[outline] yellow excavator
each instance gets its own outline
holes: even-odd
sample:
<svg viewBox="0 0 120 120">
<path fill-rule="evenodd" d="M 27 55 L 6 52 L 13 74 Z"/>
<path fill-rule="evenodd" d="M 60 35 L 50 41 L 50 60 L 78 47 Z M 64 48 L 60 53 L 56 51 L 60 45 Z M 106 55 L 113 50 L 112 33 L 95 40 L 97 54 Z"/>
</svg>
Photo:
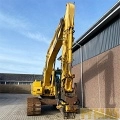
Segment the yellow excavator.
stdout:
<svg viewBox="0 0 120 120">
<path fill-rule="evenodd" d="M 41 106 L 44 105 L 55 105 L 58 110 L 59 108 L 61 112 L 62 111 L 64 118 L 68 118 L 70 117 L 75 118 L 75 115 L 78 109 L 78 101 L 77 96 L 75 90 L 75 88 L 73 88 L 73 78 L 76 77 L 72 74 L 71 70 L 72 64 L 72 45 L 74 40 L 73 36 L 74 30 L 74 13 L 75 5 L 71 3 L 67 3 L 66 6 L 66 11 L 64 16 L 65 17 L 60 19 L 60 22 L 57 29 L 56 28 L 55 34 L 49 48 L 47 52 L 46 58 L 46 62 L 43 74 L 43 79 L 41 80 L 36 80 L 32 83 L 31 88 L 31 94 L 35 96 L 36 97 L 27 98 L 27 114 L 28 116 L 33 115 L 37 115 L 41 114 Z M 55 70 L 55 63 L 58 53 L 61 48 L 62 48 L 62 56 L 60 57 L 61 63 L 61 69 L 59 69 Z"/>
</svg>

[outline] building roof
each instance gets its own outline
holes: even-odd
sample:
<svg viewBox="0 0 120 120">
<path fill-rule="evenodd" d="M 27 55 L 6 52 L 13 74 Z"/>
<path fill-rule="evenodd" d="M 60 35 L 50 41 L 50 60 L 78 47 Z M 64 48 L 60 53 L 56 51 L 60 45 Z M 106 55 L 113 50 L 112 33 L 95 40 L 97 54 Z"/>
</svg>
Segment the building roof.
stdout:
<svg viewBox="0 0 120 120">
<path fill-rule="evenodd" d="M 120 18 L 120 1 L 118 1 L 104 16 L 99 20 L 86 32 L 84 33 L 86 34 L 84 34 L 74 43 L 72 49 L 73 47 L 73 52 L 79 48 L 79 47 L 83 45 L 87 42 L 97 34 L 107 25 L 109 24 L 107 23 L 109 23 L 117 16 L 119 16 Z"/>
<path fill-rule="evenodd" d="M 40 80 L 43 78 L 43 75 L 37 74 L 22 74 L 8 73 L 0 73 L 0 81 L 34 81 L 35 79 Z"/>
</svg>

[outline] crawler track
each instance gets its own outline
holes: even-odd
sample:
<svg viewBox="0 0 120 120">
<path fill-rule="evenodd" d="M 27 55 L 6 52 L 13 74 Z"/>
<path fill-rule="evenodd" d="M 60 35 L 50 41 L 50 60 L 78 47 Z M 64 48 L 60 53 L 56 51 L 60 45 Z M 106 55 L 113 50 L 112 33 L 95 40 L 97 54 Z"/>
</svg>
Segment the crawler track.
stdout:
<svg viewBox="0 0 120 120">
<path fill-rule="evenodd" d="M 36 98 L 35 97 L 31 98 L 27 98 L 27 116 L 31 116 L 40 115 L 41 113 L 41 103 L 39 99 L 40 98 Z"/>
</svg>

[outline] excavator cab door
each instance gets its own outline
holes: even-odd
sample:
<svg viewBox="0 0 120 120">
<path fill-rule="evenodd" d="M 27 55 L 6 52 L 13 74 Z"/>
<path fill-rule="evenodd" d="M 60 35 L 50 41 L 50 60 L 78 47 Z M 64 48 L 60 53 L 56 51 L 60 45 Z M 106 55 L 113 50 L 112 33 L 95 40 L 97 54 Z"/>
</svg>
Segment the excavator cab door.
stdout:
<svg viewBox="0 0 120 120">
<path fill-rule="evenodd" d="M 61 84 L 61 69 L 57 69 L 55 72 L 55 89 L 56 93 L 55 91 L 56 95 L 55 93 L 55 98 L 58 99 L 60 98 L 60 94 Z"/>
</svg>

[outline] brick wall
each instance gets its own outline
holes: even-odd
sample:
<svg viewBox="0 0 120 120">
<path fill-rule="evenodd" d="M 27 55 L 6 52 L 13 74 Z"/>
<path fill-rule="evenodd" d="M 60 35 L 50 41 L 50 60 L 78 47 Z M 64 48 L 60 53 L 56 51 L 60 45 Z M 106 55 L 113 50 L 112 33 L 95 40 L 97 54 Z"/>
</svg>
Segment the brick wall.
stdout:
<svg viewBox="0 0 120 120">
<path fill-rule="evenodd" d="M 84 97 L 84 105 L 85 107 L 94 108 L 109 108 L 120 107 L 120 72 L 119 74 L 120 68 L 120 57 L 119 53 L 120 49 L 120 46 L 118 46 L 116 47 L 90 59 L 83 62 L 83 79 Z M 77 87 L 77 93 L 80 100 L 81 102 L 81 98 L 80 75 L 80 64 L 73 66 L 72 72 L 76 75 L 75 76 L 74 82 L 77 82 L 78 86 Z"/>
</svg>

